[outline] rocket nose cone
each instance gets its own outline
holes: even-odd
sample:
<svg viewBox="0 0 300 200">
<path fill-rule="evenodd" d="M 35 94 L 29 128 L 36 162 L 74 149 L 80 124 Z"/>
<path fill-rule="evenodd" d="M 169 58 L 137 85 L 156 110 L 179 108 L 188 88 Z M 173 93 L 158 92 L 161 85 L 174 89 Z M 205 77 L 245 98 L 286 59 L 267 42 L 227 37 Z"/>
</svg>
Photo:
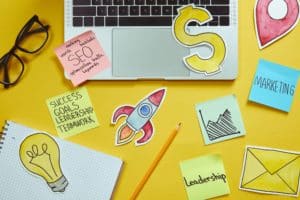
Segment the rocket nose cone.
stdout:
<svg viewBox="0 0 300 200">
<path fill-rule="evenodd" d="M 153 93 L 149 96 L 149 101 L 155 105 L 158 106 L 162 100 L 164 96 L 165 92 L 165 89 L 160 89 L 162 90 L 159 90 Z"/>
</svg>

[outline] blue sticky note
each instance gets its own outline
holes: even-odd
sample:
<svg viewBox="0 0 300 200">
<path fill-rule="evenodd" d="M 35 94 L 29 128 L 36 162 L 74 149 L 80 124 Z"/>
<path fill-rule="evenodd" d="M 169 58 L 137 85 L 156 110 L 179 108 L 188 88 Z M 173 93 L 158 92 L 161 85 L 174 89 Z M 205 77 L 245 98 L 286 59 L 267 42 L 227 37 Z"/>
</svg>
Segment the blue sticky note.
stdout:
<svg viewBox="0 0 300 200">
<path fill-rule="evenodd" d="M 255 76 L 253 80 L 252 86 L 249 97 L 249 100 L 258 103 L 278 109 L 289 113 L 293 97 L 295 92 L 298 79 L 300 72 L 299 70 L 294 69 L 264 60 L 260 60 L 258 66 Z"/>
</svg>

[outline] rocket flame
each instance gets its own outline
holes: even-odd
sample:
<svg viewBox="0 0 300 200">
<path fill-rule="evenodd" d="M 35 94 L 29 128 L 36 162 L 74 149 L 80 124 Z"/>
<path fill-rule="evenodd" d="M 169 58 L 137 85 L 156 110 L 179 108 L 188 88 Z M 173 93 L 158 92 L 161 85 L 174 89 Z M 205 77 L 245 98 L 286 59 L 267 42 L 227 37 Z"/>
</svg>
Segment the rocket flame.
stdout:
<svg viewBox="0 0 300 200">
<path fill-rule="evenodd" d="M 119 145 L 120 145 L 130 142 L 133 138 L 135 134 L 135 133 L 128 125 L 124 124 L 119 128 L 116 138 L 116 144 Z"/>
</svg>

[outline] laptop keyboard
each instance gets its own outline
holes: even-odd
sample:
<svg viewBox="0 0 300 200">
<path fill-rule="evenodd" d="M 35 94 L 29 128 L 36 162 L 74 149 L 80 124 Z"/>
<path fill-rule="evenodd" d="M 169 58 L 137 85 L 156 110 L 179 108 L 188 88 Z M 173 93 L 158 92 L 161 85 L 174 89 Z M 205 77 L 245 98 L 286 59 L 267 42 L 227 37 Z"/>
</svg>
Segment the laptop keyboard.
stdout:
<svg viewBox="0 0 300 200">
<path fill-rule="evenodd" d="M 115 26 L 171 26 L 173 20 L 177 14 L 177 9 L 184 5 L 193 3 L 196 6 L 205 8 L 210 11 L 214 19 L 208 23 L 201 25 L 204 26 L 230 26 L 230 11 L 229 0 L 73 0 L 73 27 L 92 26 L 98 26 L 102 27 L 106 26 L 110 27 Z M 192 22 L 188 25 L 193 26 L 197 25 L 197 22 Z"/>
</svg>

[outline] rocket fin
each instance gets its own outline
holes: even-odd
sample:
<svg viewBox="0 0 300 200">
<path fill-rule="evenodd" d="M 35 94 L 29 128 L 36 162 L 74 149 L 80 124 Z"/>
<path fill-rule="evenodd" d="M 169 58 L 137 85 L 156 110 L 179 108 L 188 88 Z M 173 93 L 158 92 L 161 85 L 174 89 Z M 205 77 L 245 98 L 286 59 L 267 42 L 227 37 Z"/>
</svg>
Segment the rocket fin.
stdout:
<svg viewBox="0 0 300 200">
<path fill-rule="evenodd" d="M 142 145 L 148 143 L 152 137 L 153 135 L 153 126 L 150 120 L 143 126 L 142 130 L 143 134 L 143 136 L 142 137 L 135 141 L 136 146 Z"/>
<path fill-rule="evenodd" d="M 123 116 L 127 116 L 131 114 L 133 112 L 134 108 L 134 107 L 126 105 L 127 106 L 123 106 L 119 107 L 114 111 L 112 119 L 112 123 L 115 124 L 119 118 Z"/>
</svg>

